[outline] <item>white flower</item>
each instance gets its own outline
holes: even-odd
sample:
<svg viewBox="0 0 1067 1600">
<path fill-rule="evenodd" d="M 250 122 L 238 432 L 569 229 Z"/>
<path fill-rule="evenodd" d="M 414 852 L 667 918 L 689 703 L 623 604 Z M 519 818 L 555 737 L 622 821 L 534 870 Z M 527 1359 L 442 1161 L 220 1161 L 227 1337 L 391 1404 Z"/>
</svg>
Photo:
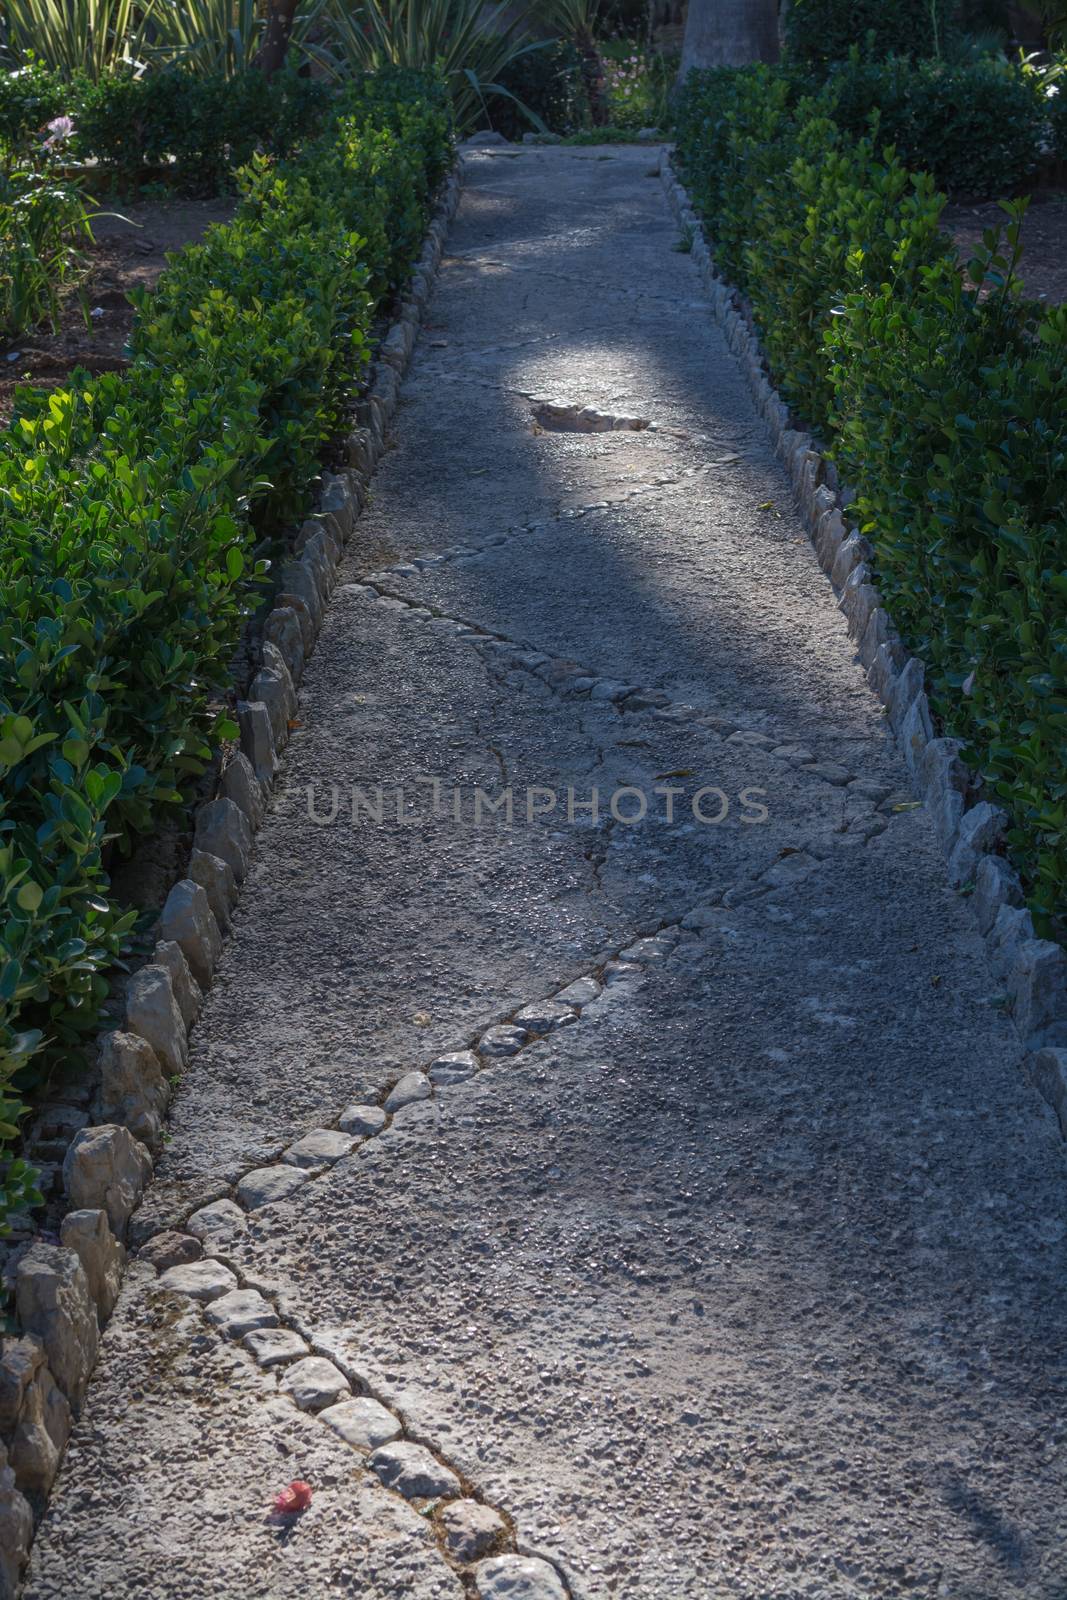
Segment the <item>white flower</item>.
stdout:
<svg viewBox="0 0 1067 1600">
<path fill-rule="evenodd" d="M 61 116 L 54 119 L 47 124 L 47 131 L 49 136 L 44 142 L 44 148 L 50 150 L 69 139 L 76 129 L 72 118 L 68 116 Z"/>
</svg>

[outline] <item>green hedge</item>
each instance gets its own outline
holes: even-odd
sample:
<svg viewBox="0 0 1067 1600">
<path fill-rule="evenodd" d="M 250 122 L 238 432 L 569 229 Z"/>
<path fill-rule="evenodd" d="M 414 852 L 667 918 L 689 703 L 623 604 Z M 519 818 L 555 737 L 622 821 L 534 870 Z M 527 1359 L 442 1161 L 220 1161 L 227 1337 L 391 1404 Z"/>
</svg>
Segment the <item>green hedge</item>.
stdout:
<svg viewBox="0 0 1067 1600">
<path fill-rule="evenodd" d="M 857 45 L 876 58 L 890 55 L 935 56 L 943 49 L 953 10 L 949 0 L 792 0 L 787 16 L 786 35 L 790 53 L 805 61 L 823 63 L 841 60 Z"/>
<path fill-rule="evenodd" d="M 1067 310 L 1025 302 L 1018 279 L 1018 203 L 1003 240 L 991 233 L 965 279 L 937 225 L 942 201 L 927 175 L 907 174 L 894 154 L 848 137 L 827 114 L 828 101 L 796 100 L 781 74 L 757 68 L 691 76 L 681 100 L 678 137 L 679 159 L 724 271 L 747 294 L 777 382 L 797 414 L 820 431 L 858 498 L 853 512 L 874 547 L 878 581 L 907 645 L 927 661 L 932 705 L 945 730 L 965 740 L 965 756 L 1012 817 L 1011 848 L 1026 879 L 1035 916 L 1046 932 L 1064 934 L 1067 884 Z"/>
<path fill-rule="evenodd" d="M 227 688 L 229 661 L 264 574 L 262 535 L 297 510 L 341 400 L 366 360 L 371 321 L 405 277 L 420 245 L 431 193 L 451 157 L 446 93 L 437 81 L 393 73 L 355 85 L 336 103 L 323 136 L 285 164 L 258 158 L 241 174 L 242 200 L 235 219 L 174 259 L 154 295 L 141 301 L 128 372 L 85 379 L 58 393 L 21 392 L 16 421 L 0 441 L 0 491 L 7 509 L 0 544 L 0 902 L 0 1145 L 14 1140 L 20 1107 L 12 1086 L 55 1054 L 70 1057 L 92 1029 L 132 915 L 110 901 L 103 852 L 153 827 L 166 809 L 184 805 L 220 737 L 235 732 L 214 710 Z M 0 1212 L 32 1198 L 32 1175 L 8 1166 Z"/>
<path fill-rule="evenodd" d="M 833 103 L 833 118 L 840 128 L 858 137 L 869 131 L 872 110 L 878 109 L 878 140 L 893 144 L 904 165 L 930 172 L 939 186 L 961 194 L 987 196 L 1013 192 L 1035 174 L 1050 130 L 1050 101 L 1045 98 L 1043 77 L 997 57 L 983 57 L 954 64 L 932 59 L 915 63 L 900 58 L 878 61 L 865 60 L 854 50 L 848 60 L 835 66 L 825 80 Z"/>
<path fill-rule="evenodd" d="M 64 147 L 73 160 L 97 160 L 124 185 L 132 185 L 148 170 L 173 163 L 175 182 L 184 193 L 209 194 L 232 182 L 232 175 L 258 152 L 283 158 L 321 128 L 330 108 L 331 92 L 324 83 L 286 71 L 268 80 L 256 70 L 228 78 L 172 69 L 137 76 L 131 68 L 95 81 L 81 75 L 69 81 L 33 62 L 18 71 L 0 74 L 0 141 L 17 148 L 37 139 L 46 123 L 60 114 L 72 117 L 75 131 Z"/>
<path fill-rule="evenodd" d="M 758 80 L 770 110 L 793 119 L 802 100 L 815 102 L 840 133 L 858 139 L 871 134 L 880 149 L 891 144 L 904 168 L 929 173 L 937 186 L 961 195 L 999 198 L 1026 185 L 1038 169 L 1044 149 L 1067 137 L 1067 79 L 986 56 L 955 65 L 938 61 L 868 60 L 855 51 L 824 74 L 794 64 L 772 69 Z M 680 98 L 677 114 L 686 133 L 687 158 L 703 174 L 719 157 L 728 129 L 721 119 L 736 121 L 733 105 L 746 79 L 731 68 L 697 75 L 699 88 L 690 85 Z"/>
</svg>

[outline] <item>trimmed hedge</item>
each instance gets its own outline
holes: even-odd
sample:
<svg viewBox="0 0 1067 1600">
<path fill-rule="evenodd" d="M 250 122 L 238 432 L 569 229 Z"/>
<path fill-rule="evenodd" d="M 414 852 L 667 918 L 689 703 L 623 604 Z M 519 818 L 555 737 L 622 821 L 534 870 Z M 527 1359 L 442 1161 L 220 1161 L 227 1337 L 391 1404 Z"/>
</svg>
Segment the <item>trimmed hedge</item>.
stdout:
<svg viewBox="0 0 1067 1600">
<path fill-rule="evenodd" d="M 0 1143 L 14 1140 L 20 1111 L 12 1077 L 74 1052 L 92 1029 L 133 915 L 110 901 L 103 853 L 154 827 L 165 809 L 184 805 L 219 740 L 237 731 L 215 709 L 227 690 L 229 661 L 265 574 L 262 537 L 297 510 L 341 401 L 366 361 L 372 319 L 404 279 L 418 250 L 432 193 L 451 157 L 447 94 L 438 80 L 391 72 L 353 85 L 335 102 L 327 131 L 287 163 L 258 158 L 240 175 L 243 198 L 234 221 L 174 258 L 154 294 L 141 301 L 129 368 L 50 393 L 22 391 L 15 421 L 0 441 L 0 491 L 6 512 L 0 547 L 0 785 Z M 32 1174 L 10 1163 L 0 1185 L 0 1214 L 33 1200 Z"/>
<path fill-rule="evenodd" d="M 282 159 L 323 127 L 333 96 L 324 83 L 286 71 L 267 80 L 259 71 L 248 71 L 229 78 L 170 69 L 139 76 L 130 68 L 95 81 L 80 75 L 69 82 L 35 62 L 17 71 L 0 74 L 0 140 L 17 148 L 35 139 L 47 122 L 59 115 L 71 116 L 75 131 L 64 148 L 74 160 L 97 160 L 124 185 L 134 185 L 147 169 L 173 164 L 176 186 L 187 194 L 209 194 L 232 184 L 233 174 L 259 151 Z"/>
<path fill-rule="evenodd" d="M 881 591 L 901 634 L 928 665 L 932 706 L 946 729 L 966 742 L 966 756 L 1014 819 L 1008 841 L 1029 879 L 1033 905 L 1049 931 L 1065 932 L 1067 877 L 1067 307 L 1047 309 L 1022 299 L 1017 278 L 1019 220 L 1008 222 L 1005 243 L 991 235 L 969 273 L 985 294 L 967 287 L 955 263 L 946 258 L 908 284 L 893 273 L 883 285 L 861 287 L 853 274 L 828 340 L 833 364 L 835 458 L 860 492 L 855 513 L 875 548 Z"/>
<path fill-rule="evenodd" d="M 781 116 L 794 117 L 802 100 L 815 102 L 839 132 L 857 140 L 869 135 L 881 149 L 891 144 L 905 169 L 928 172 L 937 186 L 962 195 L 998 197 L 1017 190 L 1035 175 L 1045 149 L 1067 134 L 1067 80 L 990 57 L 953 65 L 938 61 L 910 62 L 900 57 L 878 61 L 866 60 L 855 51 L 824 75 L 793 64 L 771 69 L 758 82 L 775 116 L 767 125 L 773 137 Z M 704 177 L 720 156 L 728 129 L 723 119 L 737 120 L 733 107 L 746 79 L 734 68 L 696 74 L 700 88 L 686 87 L 677 106 L 679 126 L 686 128 L 687 159 Z"/>
<path fill-rule="evenodd" d="M 792 0 L 787 16 L 786 33 L 789 52 L 799 59 L 819 64 L 844 59 L 856 45 L 875 58 L 889 55 L 936 56 L 944 45 L 953 9 L 948 0 Z"/>
<path fill-rule="evenodd" d="M 725 272 L 747 294 L 777 383 L 797 413 L 821 432 L 858 498 L 853 513 L 874 547 L 879 585 L 908 646 L 926 660 L 932 704 L 946 731 L 965 741 L 964 756 L 1013 819 L 1009 843 L 1027 882 L 1035 919 L 1046 932 L 1064 935 L 1067 908 L 1067 310 L 1025 302 L 1016 273 L 1021 202 L 1015 205 L 1004 237 L 991 233 L 965 278 L 937 224 L 942 202 L 927 175 L 906 173 L 893 152 L 847 136 L 826 112 L 833 99 L 792 101 L 790 86 L 771 68 L 692 75 L 681 98 L 678 155 Z"/>
<path fill-rule="evenodd" d="M 854 50 L 847 61 L 836 66 L 826 78 L 836 124 L 858 138 L 870 130 L 872 110 L 878 109 L 878 140 L 893 145 L 905 166 L 930 172 L 938 185 L 956 193 L 979 196 L 1008 194 L 1027 182 L 1037 170 L 1044 145 L 1050 134 L 1050 108 L 1042 77 L 997 57 L 984 57 L 953 64 L 932 59 L 913 64 L 901 57 L 880 61 L 865 60 Z"/>
</svg>

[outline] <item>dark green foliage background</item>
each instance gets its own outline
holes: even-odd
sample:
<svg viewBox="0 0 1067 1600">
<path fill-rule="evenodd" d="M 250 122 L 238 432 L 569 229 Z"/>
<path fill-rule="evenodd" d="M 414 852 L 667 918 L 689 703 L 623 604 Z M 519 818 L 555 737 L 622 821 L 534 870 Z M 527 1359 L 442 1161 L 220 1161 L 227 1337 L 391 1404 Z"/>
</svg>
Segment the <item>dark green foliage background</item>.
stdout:
<svg viewBox="0 0 1067 1600">
<path fill-rule="evenodd" d="M 841 60 L 858 41 L 873 58 L 895 54 L 920 57 L 937 55 L 945 44 L 954 9 L 948 0 L 792 0 L 787 16 L 787 41 L 790 53 L 802 60 L 823 63 Z"/>
<path fill-rule="evenodd" d="M 16 148 L 38 139 L 46 122 L 59 115 L 71 116 L 75 132 L 63 148 L 73 161 L 97 160 L 126 188 L 167 164 L 181 193 L 207 195 L 232 184 L 232 175 L 258 151 L 283 158 L 322 127 L 332 105 L 331 91 L 321 82 L 287 71 L 269 80 L 252 70 L 229 78 L 174 69 L 139 76 L 131 69 L 106 76 L 95 82 L 79 75 L 70 81 L 33 63 L 15 73 L 0 73 L 0 141 Z"/>
<path fill-rule="evenodd" d="M 510 140 L 519 140 L 533 126 L 516 101 L 531 111 L 551 131 L 564 132 L 581 126 L 587 115 L 587 105 L 578 52 L 568 41 L 558 40 L 519 55 L 499 73 L 499 84 L 512 96 L 487 94 L 484 123 Z"/>
</svg>

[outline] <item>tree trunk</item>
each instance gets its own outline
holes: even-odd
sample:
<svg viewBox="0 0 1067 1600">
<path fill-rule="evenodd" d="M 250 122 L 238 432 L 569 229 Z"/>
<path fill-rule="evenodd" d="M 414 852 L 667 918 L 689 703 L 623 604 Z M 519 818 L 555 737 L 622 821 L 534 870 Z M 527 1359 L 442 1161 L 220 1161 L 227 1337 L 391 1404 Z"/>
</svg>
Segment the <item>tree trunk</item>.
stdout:
<svg viewBox="0 0 1067 1600">
<path fill-rule="evenodd" d="M 574 42 L 581 59 L 581 73 L 594 126 L 604 126 L 608 121 L 608 111 L 606 102 L 604 65 L 592 33 L 583 30 L 576 34 Z"/>
<path fill-rule="evenodd" d="M 255 59 L 255 66 L 268 78 L 281 68 L 285 61 L 294 20 L 300 0 L 270 0 L 263 40 Z"/>
<path fill-rule="evenodd" d="M 759 61 L 774 62 L 779 54 L 778 11 L 776 0 L 689 0 L 678 81 L 684 81 L 690 70 L 724 66 L 737 66 Z"/>
</svg>

